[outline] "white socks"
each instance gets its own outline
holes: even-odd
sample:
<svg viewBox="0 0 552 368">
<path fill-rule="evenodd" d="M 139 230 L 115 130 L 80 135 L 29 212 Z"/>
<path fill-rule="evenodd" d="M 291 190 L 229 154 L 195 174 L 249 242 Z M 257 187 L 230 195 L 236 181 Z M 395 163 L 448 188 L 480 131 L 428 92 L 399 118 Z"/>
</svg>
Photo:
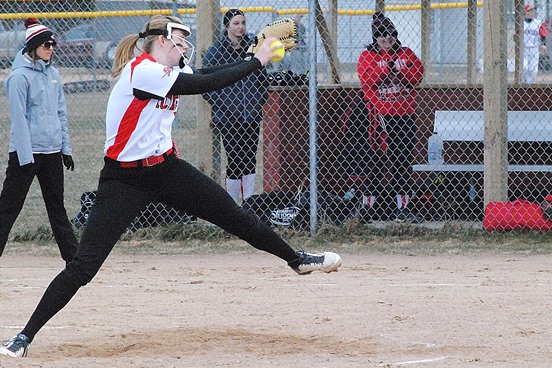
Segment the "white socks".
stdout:
<svg viewBox="0 0 552 368">
<path fill-rule="evenodd" d="M 232 179 L 226 178 L 225 180 L 226 190 L 230 195 L 235 202 L 238 202 L 240 197 L 240 192 L 244 201 L 245 200 L 253 195 L 255 191 L 255 174 L 249 174 L 244 176 L 240 179 Z"/>
<path fill-rule="evenodd" d="M 407 195 L 397 195 L 396 200 L 397 198 L 397 208 L 400 209 L 406 208 L 410 200 L 410 197 Z"/>
<path fill-rule="evenodd" d="M 372 208 L 374 205 L 376 200 L 376 196 L 373 196 L 363 195 L 362 200 L 362 207 L 368 208 Z"/>
<path fill-rule="evenodd" d="M 232 179 L 226 178 L 226 190 L 235 202 L 238 202 L 240 196 L 241 186 L 241 180 L 237 179 Z"/>
<path fill-rule="evenodd" d="M 249 174 L 242 177 L 241 180 L 242 196 L 244 201 L 253 195 L 255 191 L 255 174 Z"/>
</svg>

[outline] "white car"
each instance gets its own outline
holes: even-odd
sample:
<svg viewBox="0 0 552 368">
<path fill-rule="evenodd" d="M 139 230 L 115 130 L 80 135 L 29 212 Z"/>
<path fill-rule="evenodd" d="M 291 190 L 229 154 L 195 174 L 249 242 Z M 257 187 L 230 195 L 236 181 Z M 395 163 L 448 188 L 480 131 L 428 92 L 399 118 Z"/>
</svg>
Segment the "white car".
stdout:
<svg viewBox="0 0 552 368">
<path fill-rule="evenodd" d="M 57 46 L 55 50 L 55 56 L 56 64 L 60 66 L 67 67 L 102 68 L 111 68 L 114 58 L 114 53 L 117 41 L 110 34 L 105 32 L 93 23 L 87 22 L 79 25 L 71 29 L 57 37 Z"/>
</svg>

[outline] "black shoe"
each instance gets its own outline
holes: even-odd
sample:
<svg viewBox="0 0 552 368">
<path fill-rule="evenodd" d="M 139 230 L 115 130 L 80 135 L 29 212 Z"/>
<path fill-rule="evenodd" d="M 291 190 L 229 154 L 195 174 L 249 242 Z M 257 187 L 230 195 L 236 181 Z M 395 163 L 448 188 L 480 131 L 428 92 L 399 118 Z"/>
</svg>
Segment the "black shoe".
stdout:
<svg viewBox="0 0 552 368">
<path fill-rule="evenodd" d="M 419 224 L 424 222 L 424 219 L 420 216 L 412 212 L 407 208 L 403 208 L 401 209 L 397 209 L 395 215 L 395 222 L 402 222 L 400 223 L 406 222 L 415 224 Z"/>
<path fill-rule="evenodd" d="M 338 254 L 331 252 L 325 252 L 317 254 L 309 253 L 302 251 L 295 252 L 299 258 L 289 264 L 298 274 L 304 275 L 309 274 L 314 271 L 319 271 L 329 273 L 337 270 L 337 268 L 341 266 L 342 262 L 341 258 Z"/>
</svg>

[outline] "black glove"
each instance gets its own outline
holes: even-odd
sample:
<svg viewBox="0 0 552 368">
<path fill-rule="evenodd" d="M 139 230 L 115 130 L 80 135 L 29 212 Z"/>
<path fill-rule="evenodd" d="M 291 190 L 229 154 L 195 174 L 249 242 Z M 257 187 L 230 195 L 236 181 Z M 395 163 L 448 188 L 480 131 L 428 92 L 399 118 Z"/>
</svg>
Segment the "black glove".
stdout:
<svg viewBox="0 0 552 368">
<path fill-rule="evenodd" d="M 395 68 L 395 64 L 394 60 L 389 60 L 387 65 L 390 72 L 396 72 Z"/>
<path fill-rule="evenodd" d="M 74 170 L 74 162 L 71 155 L 62 154 L 63 165 L 65 166 L 67 170 L 75 171 Z"/>
</svg>

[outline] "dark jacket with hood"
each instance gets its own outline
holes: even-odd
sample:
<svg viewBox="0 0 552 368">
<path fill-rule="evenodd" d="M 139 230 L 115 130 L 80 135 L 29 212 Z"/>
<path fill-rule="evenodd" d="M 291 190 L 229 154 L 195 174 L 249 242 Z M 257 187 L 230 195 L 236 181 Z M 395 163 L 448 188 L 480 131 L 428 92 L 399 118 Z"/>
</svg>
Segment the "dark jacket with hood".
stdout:
<svg viewBox="0 0 552 368">
<path fill-rule="evenodd" d="M 243 79 L 225 88 L 210 93 L 206 93 L 201 96 L 213 107 L 213 123 L 246 123 L 255 122 L 259 123 L 262 119 L 263 106 L 266 102 L 268 97 L 268 92 L 267 73 L 264 67 Z M 246 34 L 242 40 L 242 47 L 239 49 L 235 49 L 227 35 L 223 34 L 207 51 L 203 60 L 203 68 L 207 67 L 236 62 L 241 61 L 249 56 L 246 52 L 248 45 L 252 42 L 252 37 Z"/>
</svg>

